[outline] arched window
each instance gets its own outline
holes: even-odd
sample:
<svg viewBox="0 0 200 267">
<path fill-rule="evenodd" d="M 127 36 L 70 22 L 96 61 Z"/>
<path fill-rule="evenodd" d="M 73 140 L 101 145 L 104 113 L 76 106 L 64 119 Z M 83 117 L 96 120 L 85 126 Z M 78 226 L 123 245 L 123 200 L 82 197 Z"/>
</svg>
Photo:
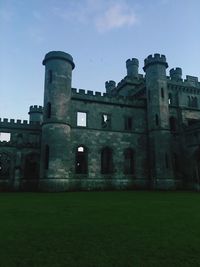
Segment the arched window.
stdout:
<svg viewBox="0 0 200 267">
<path fill-rule="evenodd" d="M 45 162 L 44 160 L 45 164 L 45 169 L 48 170 L 49 166 L 49 147 L 47 144 L 45 147 Z"/>
<path fill-rule="evenodd" d="M 177 129 L 176 130 L 177 127 L 176 122 L 176 118 L 174 118 L 173 116 L 169 118 L 170 130 L 171 132 L 175 132 Z"/>
<path fill-rule="evenodd" d="M 87 174 L 88 170 L 88 161 L 87 163 L 88 159 L 87 150 L 84 146 L 79 146 L 76 151 L 75 168 L 75 172 L 78 174 Z"/>
<path fill-rule="evenodd" d="M 108 147 L 106 147 L 102 149 L 101 154 L 101 173 L 104 174 L 109 174 L 113 172 L 113 167 L 112 150 Z"/>
<path fill-rule="evenodd" d="M 47 103 L 46 112 L 47 118 L 50 118 L 51 116 L 51 103 L 49 102 Z"/>
<path fill-rule="evenodd" d="M 129 148 L 127 148 L 126 150 L 125 148 L 124 155 L 124 173 L 127 174 L 134 174 L 134 153 L 133 149 Z"/>
<path fill-rule="evenodd" d="M 38 179 L 39 177 L 39 155 L 34 153 L 32 153 L 27 155 L 26 155 L 25 159 L 24 176 L 25 179 Z"/>
</svg>

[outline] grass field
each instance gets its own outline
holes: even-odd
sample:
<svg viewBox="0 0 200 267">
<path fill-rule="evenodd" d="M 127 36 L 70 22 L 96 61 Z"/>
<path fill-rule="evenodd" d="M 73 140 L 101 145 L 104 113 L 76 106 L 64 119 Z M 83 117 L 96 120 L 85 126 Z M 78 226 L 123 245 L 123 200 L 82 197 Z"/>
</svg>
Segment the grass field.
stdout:
<svg viewBox="0 0 200 267">
<path fill-rule="evenodd" d="M 129 192 L 85 192 L 63 193 L 0 193 L 0 267 L 43 267 L 47 266 L 86 267 L 122 267 L 137 266 L 141 267 L 174 266 L 179 267 L 190 266 L 200 266 L 200 194 L 193 192 Z"/>
</svg>

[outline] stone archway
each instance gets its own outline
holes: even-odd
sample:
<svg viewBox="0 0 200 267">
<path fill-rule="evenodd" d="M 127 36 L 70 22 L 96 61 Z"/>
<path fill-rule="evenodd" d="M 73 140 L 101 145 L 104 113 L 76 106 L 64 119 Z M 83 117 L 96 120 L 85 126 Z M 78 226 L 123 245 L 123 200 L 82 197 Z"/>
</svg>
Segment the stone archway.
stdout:
<svg viewBox="0 0 200 267">
<path fill-rule="evenodd" d="M 26 180 L 33 179 L 38 179 L 39 177 L 39 155 L 36 153 L 30 153 L 25 156 L 24 175 L 24 179 L 28 179 Z"/>
</svg>

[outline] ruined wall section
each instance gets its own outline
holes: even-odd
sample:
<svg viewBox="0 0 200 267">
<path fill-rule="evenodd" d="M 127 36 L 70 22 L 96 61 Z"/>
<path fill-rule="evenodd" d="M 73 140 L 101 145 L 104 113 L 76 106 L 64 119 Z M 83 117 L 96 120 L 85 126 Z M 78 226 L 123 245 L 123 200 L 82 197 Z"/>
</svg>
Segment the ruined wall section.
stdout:
<svg viewBox="0 0 200 267">
<path fill-rule="evenodd" d="M 112 97 L 106 94 L 102 94 L 98 92 L 94 93 L 90 91 L 86 93 L 83 89 L 78 91 L 74 89 L 72 91 L 71 120 L 71 148 L 71 164 L 72 181 L 74 188 L 89 189 L 107 189 L 144 188 L 148 187 L 147 133 L 146 110 L 146 102 L 141 100 L 128 99 L 127 97 Z M 88 154 L 88 175 L 75 174 L 75 160 L 76 150 L 79 146 L 83 146 L 87 148 Z M 101 174 L 101 150 L 105 147 L 110 147 L 113 153 L 113 165 L 114 169 L 112 174 Z M 134 150 L 134 175 L 130 175 L 124 174 L 124 152 L 128 147 Z M 77 126 L 77 113 L 78 111 L 87 113 L 87 126 L 83 127 Z M 111 122 L 110 126 L 106 129 L 102 127 L 102 114 L 109 114 Z M 128 117 L 132 118 L 132 130 L 125 130 L 125 118 Z"/>
<path fill-rule="evenodd" d="M 25 120 L 24 121 L 4 118 L 5 119 L 0 119 L 0 133 L 5 133 L 10 136 L 10 140 L 0 142 L 0 191 L 8 190 L 12 190 L 16 191 L 20 190 L 31 191 L 37 190 L 39 174 L 40 143 L 41 129 L 41 124 L 38 122 L 29 122 Z"/>
</svg>

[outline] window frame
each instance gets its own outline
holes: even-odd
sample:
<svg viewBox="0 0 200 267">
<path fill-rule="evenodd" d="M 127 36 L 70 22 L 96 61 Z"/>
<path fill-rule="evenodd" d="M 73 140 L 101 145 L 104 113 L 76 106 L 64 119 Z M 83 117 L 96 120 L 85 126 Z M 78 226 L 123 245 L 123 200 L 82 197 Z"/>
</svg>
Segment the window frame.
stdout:
<svg viewBox="0 0 200 267">
<path fill-rule="evenodd" d="M 133 129 L 133 117 L 131 116 L 125 115 L 124 118 L 124 130 L 128 132 L 131 132 Z M 128 126 L 130 126 L 129 123 L 129 118 L 131 121 L 131 127 Z"/>
<path fill-rule="evenodd" d="M 111 117 L 112 117 L 110 113 L 102 112 L 101 115 L 101 129 L 108 130 L 106 129 L 110 130 L 112 125 L 112 121 Z M 104 115 L 108 116 L 108 123 L 104 125 L 106 125 L 104 128 L 103 124 L 104 122 L 103 121 L 103 117 Z"/>
<path fill-rule="evenodd" d="M 76 127 L 84 128 L 88 127 L 88 111 L 87 111 L 80 110 L 76 111 Z M 78 114 L 80 113 L 85 114 L 86 118 L 85 116 L 85 125 L 79 125 L 78 122 Z"/>
</svg>

